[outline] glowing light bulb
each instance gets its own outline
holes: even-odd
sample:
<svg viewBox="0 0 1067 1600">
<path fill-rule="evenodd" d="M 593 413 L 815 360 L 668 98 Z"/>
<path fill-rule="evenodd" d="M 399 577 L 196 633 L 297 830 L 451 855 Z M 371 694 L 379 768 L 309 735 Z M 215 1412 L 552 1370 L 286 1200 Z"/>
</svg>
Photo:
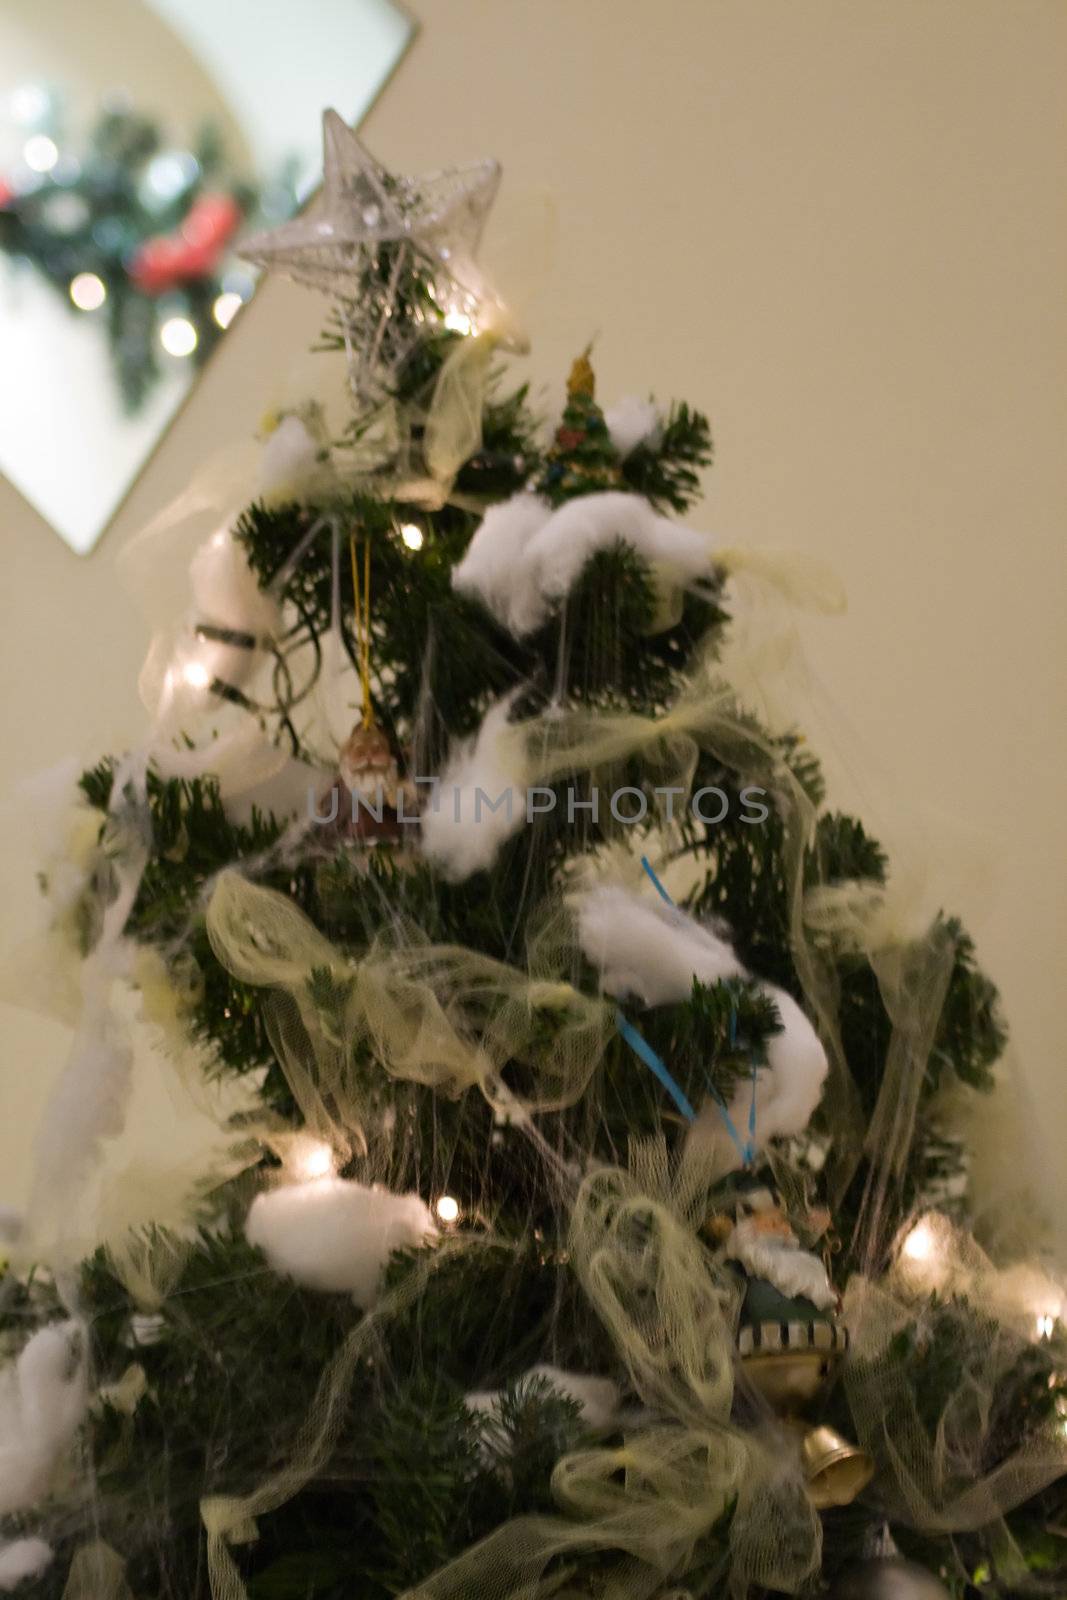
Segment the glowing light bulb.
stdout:
<svg viewBox="0 0 1067 1600">
<path fill-rule="evenodd" d="M 43 134 L 30 136 L 23 148 L 23 158 L 26 164 L 32 171 L 43 174 L 51 171 L 57 164 L 59 157 L 58 148 L 54 140 Z"/>
<path fill-rule="evenodd" d="M 10 110 L 13 120 L 23 125 L 31 125 L 43 119 L 49 110 L 49 97 L 47 92 L 41 85 L 33 83 L 25 83 L 13 90 L 10 97 Z"/>
<path fill-rule="evenodd" d="M 929 1223 L 920 1220 L 905 1238 L 902 1248 L 904 1255 L 913 1261 L 923 1262 L 931 1260 L 935 1254 L 936 1244 L 933 1230 Z"/>
<path fill-rule="evenodd" d="M 406 523 L 401 526 L 400 532 L 403 543 L 409 550 L 416 551 L 422 548 L 424 541 L 424 535 L 422 529 L 414 523 Z"/>
<path fill-rule="evenodd" d="M 190 186 L 200 173 L 200 164 L 190 152 L 180 151 L 163 151 L 150 160 L 145 171 L 144 185 L 153 197 L 165 202 L 174 200 Z"/>
<path fill-rule="evenodd" d="M 186 663 L 183 668 L 183 676 L 186 684 L 195 689 L 206 689 L 211 681 L 211 675 L 206 666 L 200 661 L 194 660 Z"/>
<path fill-rule="evenodd" d="M 76 307 L 84 311 L 93 311 L 102 306 L 107 296 L 106 286 L 96 273 L 85 272 L 75 275 L 69 286 L 70 298 Z"/>
<path fill-rule="evenodd" d="M 459 1219 L 460 1209 L 458 1201 L 450 1195 L 442 1195 L 437 1200 L 434 1208 L 440 1221 L 447 1224 L 454 1223 Z"/>
<path fill-rule="evenodd" d="M 223 291 L 214 301 L 212 311 L 214 319 L 221 328 L 226 329 L 230 324 L 243 304 L 243 298 L 234 291 Z"/>
<path fill-rule="evenodd" d="M 1036 1319 L 1036 1329 L 1038 1337 L 1047 1339 L 1051 1337 L 1055 1326 L 1055 1317 L 1050 1314 L 1039 1314 Z"/>
<path fill-rule="evenodd" d="M 444 325 L 446 329 L 466 336 L 471 334 L 473 326 L 471 318 L 464 312 L 457 310 L 452 310 L 447 313 L 444 319 Z"/>
<path fill-rule="evenodd" d="M 297 1176 L 305 1181 L 312 1181 L 333 1175 L 335 1168 L 334 1153 L 330 1145 L 323 1141 L 311 1140 L 295 1153 L 293 1160 L 293 1166 Z"/>
<path fill-rule="evenodd" d="M 159 340 L 164 350 L 170 355 L 183 358 L 189 356 L 197 346 L 198 340 L 196 329 L 188 317 L 174 316 L 166 320 L 162 325 L 159 332 Z"/>
</svg>

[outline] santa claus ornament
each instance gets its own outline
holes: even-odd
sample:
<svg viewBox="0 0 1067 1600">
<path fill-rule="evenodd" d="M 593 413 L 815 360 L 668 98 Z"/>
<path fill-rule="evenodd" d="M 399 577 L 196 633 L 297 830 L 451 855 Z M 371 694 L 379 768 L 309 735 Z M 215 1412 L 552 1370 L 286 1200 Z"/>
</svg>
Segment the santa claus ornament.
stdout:
<svg viewBox="0 0 1067 1600">
<path fill-rule="evenodd" d="M 848 1349 L 848 1330 L 838 1315 L 838 1299 L 820 1257 L 803 1248 L 786 1215 L 770 1191 L 762 1187 L 742 1195 L 736 1220 L 726 1237 L 722 1253 L 742 1274 L 744 1290 L 738 1335 L 738 1349 L 746 1379 L 784 1421 L 796 1437 L 809 1500 L 818 1509 L 850 1504 L 872 1478 L 875 1466 L 868 1454 L 825 1425 L 813 1426 L 803 1419 L 806 1408 L 829 1388 Z"/>
<path fill-rule="evenodd" d="M 354 727 L 339 753 L 337 779 L 320 804 L 319 815 L 327 818 L 346 841 L 368 849 L 384 845 L 395 846 L 401 844 L 417 822 L 415 786 L 401 776 L 398 758 L 386 732 L 374 722 L 361 722 Z"/>
</svg>

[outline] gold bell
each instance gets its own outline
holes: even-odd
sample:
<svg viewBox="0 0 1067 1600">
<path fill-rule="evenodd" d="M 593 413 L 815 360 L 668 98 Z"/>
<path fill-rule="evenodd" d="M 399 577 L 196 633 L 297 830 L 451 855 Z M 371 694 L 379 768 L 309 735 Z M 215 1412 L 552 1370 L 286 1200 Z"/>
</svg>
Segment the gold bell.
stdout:
<svg viewBox="0 0 1067 1600">
<path fill-rule="evenodd" d="M 813 1507 L 819 1510 L 851 1504 L 873 1477 L 876 1465 L 866 1451 L 850 1443 L 832 1428 L 824 1425 L 807 1428 L 801 1424 L 800 1457 L 808 1498 Z"/>
</svg>

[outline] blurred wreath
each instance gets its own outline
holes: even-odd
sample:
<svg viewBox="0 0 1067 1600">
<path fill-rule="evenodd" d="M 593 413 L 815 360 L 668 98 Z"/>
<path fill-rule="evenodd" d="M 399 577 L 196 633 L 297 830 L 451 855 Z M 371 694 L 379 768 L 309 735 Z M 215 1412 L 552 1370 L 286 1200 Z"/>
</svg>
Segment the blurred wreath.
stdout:
<svg viewBox="0 0 1067 1600">
<path fill-rule="evenodd" d="M 53 99 L 39 91 L 41 113 L 24 140 L 22 159 L 0 177 L 0 247 L 12 260 L 24 262 L 50 282 L 77 315 L 96 315 L 104 326 L 125 411 L 133 415 L 143 404 L 172 357 L 201 366 L 253 287 L 250 273 L 231 259 L 234 239 L 244 224 L 287 217 L 295 207 L 295 161 L 263 186 L 233 171 L 217 129 L 205 125 L 187 149 L 169 146 L 159 122 L 119 101 L 104 105 L 81 150 L 57 136 L 59 118 Z"/>
</svg>

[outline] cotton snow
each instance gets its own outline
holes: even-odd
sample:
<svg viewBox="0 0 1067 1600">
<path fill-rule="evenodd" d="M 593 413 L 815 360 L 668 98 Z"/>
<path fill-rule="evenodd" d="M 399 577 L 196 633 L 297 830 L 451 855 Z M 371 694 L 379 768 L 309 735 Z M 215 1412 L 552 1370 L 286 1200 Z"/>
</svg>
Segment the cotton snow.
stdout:
<svg viewBox="0 0 1067 1600">
<path fill-rule="evenodd" d="M 537 1378 L 548 1383 L 553 1389 L 577 1404 L 584 1424 L 592 1430 L 601 1431 L 611 1426 L 618 1412 L 621 1397 L 618 1388 L 612 1380 L 592 1375 L 567 1371 L 548 1364 L 538 1364 L 524 1374 L 522 1382 Z M 501 1390 L 471 1392 L 464 1397 L 469 1410 L 484 1415 L 492 1422 L 499 1414 L 502 1396 Z"/>
<path fill-rule="evenodd" d="M 631 995 L 647 1005 L 678 1003 L 689 997 L 694 977 L 705 984 L 750 976 L 726 940 L 676 907 L 619 886 L 598 886 L 573 899 L 582 950 L 600 972 L 602 989 L 620 999 Z M 809 1019 L 791 995 L 775 986 L 762 983 L 761 988 L 776 1004 L 783 1030 L 766 1041 L 767 1064 L 759 1068 L 756 1079 L 756 1140 L 761 1148 L 769 1139 L 802 1132 L 819 1102 L 828 1067 L 825 1051 Z M 718 1109 L 709 1100 L 700 1112 L 693 1130 L 696 1136 L 721 1142 L 722 1123 Z M 729 1109 L 735 1127 L 747 1124 L 752 1090 L 747 1079 L 739 1085 Z M 736 1151 L 728 1158 L 736 1165 Z"/>
<path fill-rule="evenodd" d="M 459 591 L 477 598 L 518 638 L 538 629 L 571 590 L 591 557 L 622 542 L 644 560 L 661 588 L 668 592 L 708 577 L 711 567 L 711 538 L 660 515 L 643 496 L 616 491 L 579 496 L 554 511 L 546 501 L 530 493 L 522 493 L 487 512 L 452 580 Z"/>
<path fill-rule="evenodd" d="M 509 696 L 489 710 L 475 738 L 460 742 L 448 760 L 438 786 L 421 818 L 420 838 L 423 854 L 452 881 L 461 881 L 475 872 L 490 867 L 500 846 L 524 824 L 525 784 L 520 744 L 507 725 L 508 712 L 515 696 Z"/>
<path fill-rule="evenodd" d="M 641 444 L 655 445 L 662 434 L 662 419 L 654 403 L 649 400 L 631 395 L 622 398 L 604 412 L 604 420 L 613 445 L 621 458 L 625 459 Z"/>
<path fill-rule="evenodd" d="M 52 1477 L 84 1418 L 87 1405 L 87 1391 L 83 1329 L 74 1321 L 47 1325 L 31 1337 L 17 1358 L 0 1371 L 0 1516 L 30 1509 L 47 1493 Z"/>
<path fill-rule="evenodd" d="M 531 1368 L 527 1376 L 544 1380 L 567 1398 L 578 1404 L 584 1422 L 592 1429 L 601 1430 L 611 1425 L 619 1409 L 620 1395 L 617 1385 L 611 1380 L 593 1375 L 567 1371 L 548 1364 L 539 1364 Z"/>
<path fill-rule="evenodd" d="M 532 577 L 525 571 L 530 544 L 551 518 L 551 509 L 543 499 L 533 493 L 522 493 L 488 509 L 473 537 L 463 560 L 453 571 L 454 588 L 478 599 L 505 625 L 509 624 L 512 610 L 522 589 L 532 590 Z"/>
<path fill-rule="evenodd" d="M 370 1188 L 350 1179 L 324 1178 L 308 1182 L 282 1186 L 258 1195 L 250 1210 L 245 1229 L 247 1241 L 263 1250 L 271 1267 L 306 1287 L 326 1292 L 349 1293 L 363 1310 L 376 1300 L 382 1273 L 393 1251 L 419 1246 L 437 1234 L 429 1209 L 417 1194 L 398 1195 L 379 1187 Z"/>
<path fill-rule="evenodd" d="M 690 995 L 694 976 L 709 984 L 744 975 L 744 970 L 728 942 L 666 902 L 620 887 L 606 885 L 593 888 L 575 899 L 580 942 L 585 955 L 600 970 L 602 989 L 618 998 L 634 996 L 647 1006 L 681 1001 Z"/>
<path fill-rule="evenodd" d="M 39 1538 L 31 1537 L 0 1544 L 0 1591 L 11 1592 L 28 1579 L 41 1576 L 53 1560 L 53 1551 L 47 1543 Z"/>
<path fill-rule="evenodd" d="M 323 450 L 303 420 L 293 412 L 283 417 L 267 438 L 259 460 L 258 477 L 259 497 L 269 504 L 296 498 L 318 484 L 324 473 Z"/>
</svg>

